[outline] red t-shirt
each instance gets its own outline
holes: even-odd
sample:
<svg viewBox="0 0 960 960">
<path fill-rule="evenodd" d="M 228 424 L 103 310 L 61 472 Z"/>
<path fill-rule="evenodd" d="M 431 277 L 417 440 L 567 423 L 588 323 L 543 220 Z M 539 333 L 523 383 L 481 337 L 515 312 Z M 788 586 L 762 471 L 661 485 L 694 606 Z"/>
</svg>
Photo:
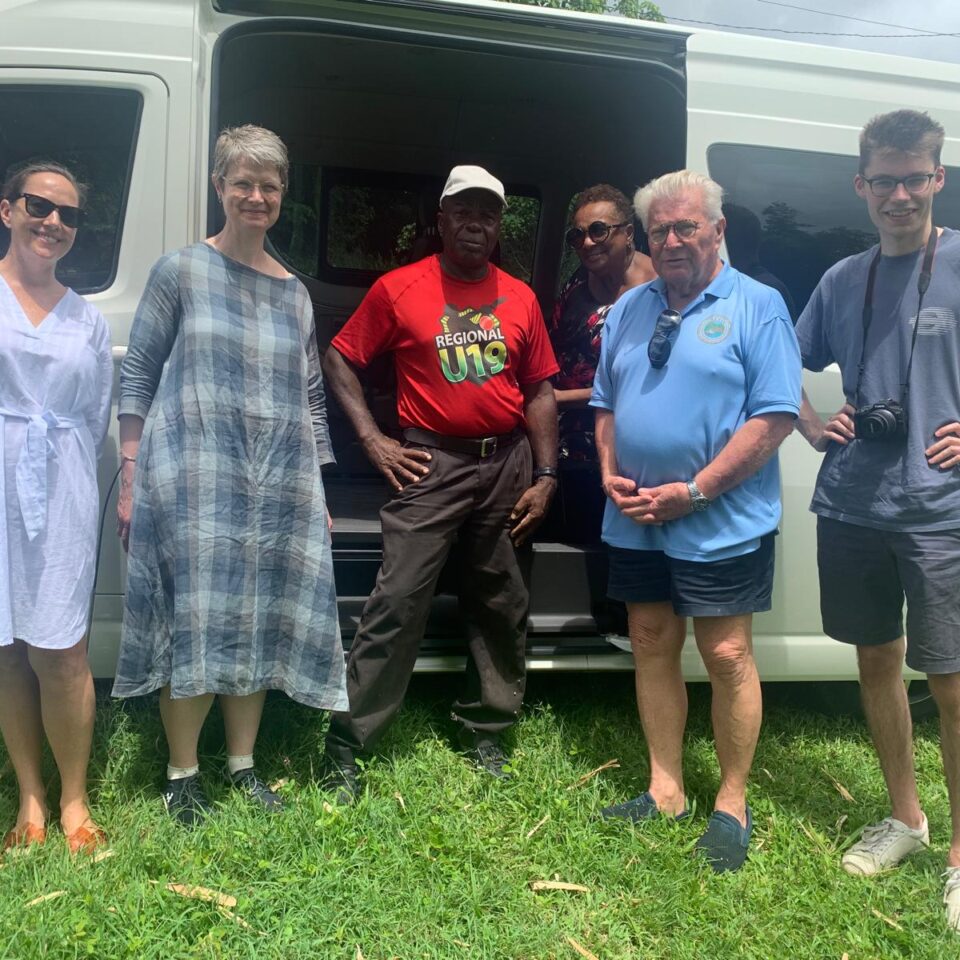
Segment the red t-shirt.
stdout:
<svg viewBox="0 0 960 960">
<path fill-rule="evenodd" d="M 471 283 L 453 278 L 442 271 L 438 256 L 432 256 L 382 275 L 371 288 L 360 305 L 332 342 L 332 346 L 361 369 L 383 352 L 393 352 L 397 374 L 399 419 L 401 427 L 418 427 L 449 436 L 478 437 L 506 433 L 524 423 L 522 385 L 542 381 L 559 371 L 533 290 L 491 264 L 485 279 Z"/>
</svg>

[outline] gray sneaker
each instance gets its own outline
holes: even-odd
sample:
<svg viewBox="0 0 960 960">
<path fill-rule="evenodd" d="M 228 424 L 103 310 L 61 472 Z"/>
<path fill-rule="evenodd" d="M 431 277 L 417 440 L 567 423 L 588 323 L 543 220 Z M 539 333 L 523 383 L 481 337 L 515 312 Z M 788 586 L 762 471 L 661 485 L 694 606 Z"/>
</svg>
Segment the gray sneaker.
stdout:
<svg viewBox="0 0 960 960">
<path fill-rule="evenodd" d="M 960 867 L 948 867 L 944 874 L 946 881 L 944 890 L 943 899 L 948 927 L 956 933 L 960 933 Z"/>
<path fill-rule="evenodd" d="M 923 849 L 929 845 L 929 828 L 925 817 L 921 828 L 913 829 L 891 816 L 878 823 L 864 827 L 860 839 L 843 854 L 841 862 L 844 870 L 850 875 L 871 876 L 895 867 L 906 857 Z"/>
</svg>

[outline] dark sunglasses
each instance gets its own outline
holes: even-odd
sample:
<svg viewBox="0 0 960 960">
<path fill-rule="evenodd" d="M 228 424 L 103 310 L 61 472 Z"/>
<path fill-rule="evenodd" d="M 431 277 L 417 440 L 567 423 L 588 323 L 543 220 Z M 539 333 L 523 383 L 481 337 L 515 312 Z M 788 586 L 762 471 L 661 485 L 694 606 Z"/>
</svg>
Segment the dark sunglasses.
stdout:
<svg viewBox="0 0 960 960">
<path fill-rule="evenodd" d="M 605 223 L 599 219 L 589 224 L 587 228 L 572 227 L 567 230 L 565 236 L 565 241 L 568 246 L 574 249 L 578 249 L 583 246 L 585 240 L 588 236 L 595 243 L 602 243 L 607 239 L 613 230 L 628 225 L 630 221 L 612 224 Z"/>
<path fill-rule="evenodd" d="M 648 344 L 648 358 L 652 367 L 660 370 L 667 362 L 671 353 L 673 340 L 683 317 L 676 311 L 671 309 L 664 309 L 658 317 L 653 334 Z"/>
<path fill-rule="evenodd" d="M 28 193 L 21 193 L 14 198 L 14 202 L 22 197 L 25 202 L 25 208 L 28 215 L 36 219 L 46 219 L 56 210 L 62 223 L 66 227 L 74 229 L 80 226 L 83 218 L 83 212 L 80 208 L 75 206 L 59 205 L 44 197 Z"/>
</svg>

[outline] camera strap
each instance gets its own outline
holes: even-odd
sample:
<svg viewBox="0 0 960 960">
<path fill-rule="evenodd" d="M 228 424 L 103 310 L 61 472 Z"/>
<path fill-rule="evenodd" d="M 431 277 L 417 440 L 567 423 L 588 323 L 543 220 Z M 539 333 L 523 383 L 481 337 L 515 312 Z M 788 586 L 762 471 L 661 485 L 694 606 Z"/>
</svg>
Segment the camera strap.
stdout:
<svg viewBox="0 0 960 960">
<path fill-rule="evenodd" d="M 913 359 L 920 323 L 920 315 L 924 297 L 931 280 L 934 257 L 938 240 L 938 232 L 936 226 L 932 225 L 926 246 L 917 284 L 919 299 L 906 372 L 901 384 L 901 405 L 905 404 L 909 388 Z M 873 304 L 873 294 L 877 268 L 881 255 L 879 247 L 870 264 L 862 314 L 863 334 L 861 352 L 858 368 L 858 376 L 855 394 L 855 406 L 858 410 L 862 406 L 861 397 L 862 380 L 864 375 L 866 348 L 868 330 L 872 320 Z"/>
</svg>

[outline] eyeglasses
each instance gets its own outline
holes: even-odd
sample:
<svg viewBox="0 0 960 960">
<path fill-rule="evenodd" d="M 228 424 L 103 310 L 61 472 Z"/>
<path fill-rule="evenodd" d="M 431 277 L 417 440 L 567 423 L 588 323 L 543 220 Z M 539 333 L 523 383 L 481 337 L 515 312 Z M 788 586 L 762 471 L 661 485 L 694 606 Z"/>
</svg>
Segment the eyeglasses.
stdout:
<svg viewBox="0 0 960 960">
<path fill-rule="evenodd" d="M 927 173 L 925 174 L 913 174 L 903 178 L 897 178 L 886 176 L 881 176 L 870 178 L 860 177 L 868 185 L 873 196 L 879 198 L 890 197 L 901 183 L 910 195 L 921 195 L 926 192 L 937 173 Z"/>
<path fill-rule="evenodd" d="M 565 241 L 568 246 L 574 249 L 580 249 L 588 236 L 596 244 L 604 242 L 610 235 L 613 230 L 628 225 L 631 221 L 609 224 L 599 219 L 589 224 L 586 229 L 579 227 L 572 227 L 567 230 L 565 236 Z"/>
<path fill-rule="evenodd" d="M 665 243 L 671 231 L 681 240 L 689 239 L 697 233 L 702 225 L 700 222 L 686 219 L 671 223 L 663 224 L 651 228 L 647 234 L 649 242 L 658 246 Z"/>
<path fill-rule="evenodd" d="M 660 370 L 667 362 L 671 354 L 673 340 L 683 318 L 676 310 L 666 309 L 658 316 L 653 334 L 648 344 L 648 358 L 652 367 Z"/>
<path fill-rule="evenodd" d="M 225 179 L 225 182 L 234 190 L 247 197 L 252 196 L 255 190 L 259 190 L 260 194 L 266 199 L 275 199 L 282 193 L 282 186 L 278 183 L 274 181 L 256 182 L 243 179 Z"/>
<path fill-rule="evenodd" d="M 31 218 L 46 220 L 55 210 L 58 214 L 60 221 L 65 227 L 76 229 L 83 220 L 83 212 L 79 207 L 57 204 L 47 198 L 29 193 L 22 193 L 13 198 L 14 202 L 22 197 L 24 199 L 26 212 Z"/>
</svg>

